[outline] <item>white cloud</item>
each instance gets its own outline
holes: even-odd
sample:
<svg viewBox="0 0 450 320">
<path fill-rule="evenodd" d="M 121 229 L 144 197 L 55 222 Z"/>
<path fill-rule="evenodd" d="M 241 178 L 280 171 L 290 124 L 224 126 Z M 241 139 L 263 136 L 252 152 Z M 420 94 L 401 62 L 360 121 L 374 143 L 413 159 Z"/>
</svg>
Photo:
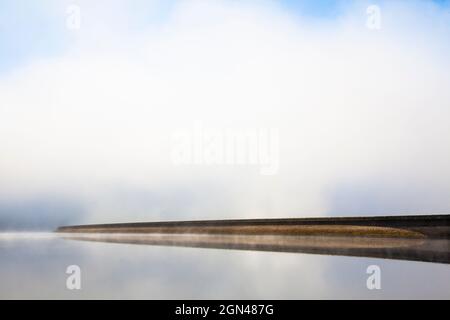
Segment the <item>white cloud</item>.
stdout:
<svg viewBox="0 0 450 320">
<path fill-rule="evenodd" d="M 274 2 L 254 3 L 185 1 L 177 5 L 163 23 L 115 36 L 117 28 L 105 28 L 105 21 L 84 25 L 73 46 L 64 56 L 32 64 L 0 80 L 0 186 L 4 197 L 56 192 L 66 193 L 84 202 L 89 213 L 87 221 L 181 218 L 323 215 L 332 210 L 327 194 L 347 182 L 373 184 L 403 194 L 425 187 L 436 194 L 447 194 L 450 189 L 450 147 L 449 37 L 449 17 L 437 9 L 423 10 L 425 4 L 386 4 L 382 6 L 383 24 L 379 32 L 365 28 L 366 10 L 360 6 L 352 7 L 342 18 L 322 23 L 284 12 Z M 212 128 L 278 128 L 280 136 L 280 167 L 278 175 L 271 177 L 261 176 L 252 167 L 174 167 L 171 161 L 171 134 L 176 130 L 192 128 L 196 120 Z M 125 205 L 115 189 L 145 190 L 151 199 L 156 194 L 164 194 L 151 203 Z M 430 201 L 450 209 L 449 199 L 438 197 Z M 180 201 L 179 193 L 193 195 L 192 201 Z"/>
</svg>

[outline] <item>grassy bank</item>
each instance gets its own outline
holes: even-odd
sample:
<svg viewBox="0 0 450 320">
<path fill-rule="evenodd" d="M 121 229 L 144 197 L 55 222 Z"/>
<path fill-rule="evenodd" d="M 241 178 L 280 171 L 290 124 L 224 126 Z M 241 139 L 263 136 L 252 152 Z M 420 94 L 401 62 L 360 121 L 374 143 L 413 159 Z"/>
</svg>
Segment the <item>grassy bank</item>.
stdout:
<svg viewBox="0 0 450 320">
<path fill-rule="evenodd" d="M 256 226 L 247 225 L 243 226 L 192 226 L 140 227 L 90 227 L 86 228 L 80 227 L 73 228 L 69 227 L 60 228 L 57 232 L 74 233 L 165 233 L 178 234 L 182 233 L 203 234 L 264 235 L 287 235 L 310 236 L 347 236 L 370 237 L 410 238 L 422 238 L 426 237 L 422 233 L 415 231 L 398 228 L 366 226 L 330 225 L 260 225 Z"/>
</svg>

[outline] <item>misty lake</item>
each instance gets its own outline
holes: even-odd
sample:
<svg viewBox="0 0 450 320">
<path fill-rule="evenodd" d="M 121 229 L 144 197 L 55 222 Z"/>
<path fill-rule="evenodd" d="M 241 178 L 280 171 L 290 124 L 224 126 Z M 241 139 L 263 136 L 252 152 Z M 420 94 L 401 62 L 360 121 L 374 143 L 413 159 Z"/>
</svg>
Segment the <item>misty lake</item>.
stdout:
<svg viewBox="0 0 450 320">
<path fill-rule="evenodd" d="M 450 268 L 448 264 L 373 258 L 310 254 L 291 252 L 279 252 L 263 251 L 133 244 L 74 240 L 51 233 L 0 233 L 0 299 L 210 299 L 411 299 L 450 298 Z M 81 290 L 68 290 L 65 283 L 70 275 L 66 273 L 68 267 L 74 265 L 79 266 L 81 271 Z M 381 290 L 367 288 L 368 268 L 375 265 L 379 267 L 380 272 Z"/>
</svg>

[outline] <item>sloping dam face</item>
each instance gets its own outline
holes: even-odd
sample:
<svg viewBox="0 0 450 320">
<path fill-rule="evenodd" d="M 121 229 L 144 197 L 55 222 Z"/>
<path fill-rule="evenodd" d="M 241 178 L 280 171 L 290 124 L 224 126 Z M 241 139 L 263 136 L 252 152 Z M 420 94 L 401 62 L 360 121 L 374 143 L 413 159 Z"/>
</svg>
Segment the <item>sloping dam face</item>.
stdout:
<svg viewBox="0 0 450 320">
<path fill-rule="evenodd" d="M 331 218 L 281 219 L 226 220 L 164 222 L 110 224 L 60 227 L 57 231 L 66 239 L 87 241 L 170 246 L 244 250 L 288 252 L 396 259 L 450 264 L 450 215 L 430 215 L 428 216 L 407 216 Z"/>
<path fill-rule="evenodd" d="M 419 238 L 450 239 L 450 215 L 413 215 L 411 216 L 350 217 L 330 218 L 302 218 L 268 219 L 217 220 L 193 221 L 179 221 L 132 223 L 85 225 L 60 227 L 56 231 L 62 233 L 129 233 L 182 234 L 186 233 L 195 234 L 220 234 L 243 235 L 273 235 L 306 236 L 348 236 L 371 237 L 406 238 Z"/>
</svg>

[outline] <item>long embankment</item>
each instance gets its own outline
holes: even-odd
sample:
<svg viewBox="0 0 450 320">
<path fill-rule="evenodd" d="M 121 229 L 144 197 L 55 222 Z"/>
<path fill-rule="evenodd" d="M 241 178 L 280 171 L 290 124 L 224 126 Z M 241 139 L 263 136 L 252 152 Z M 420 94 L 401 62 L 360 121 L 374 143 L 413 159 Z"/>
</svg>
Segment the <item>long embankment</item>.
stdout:
<svg viewBox="0 0 450 320">
<path fill-rule="evenodd" d="M 328 236 L 353 236 L 409 238 L 427 238 L 450 239 L 450 215 L 410 215 L 408 216 L 345 217 L 313 218 L 258 219 L 220 220 L 152 222 L 105 224 L 67 226 L 59 227 L 55 232 L 66 233 L 148 233 L 179 234 L 183 233 L 202 234 L 271 235 Z"/>
</svg>

